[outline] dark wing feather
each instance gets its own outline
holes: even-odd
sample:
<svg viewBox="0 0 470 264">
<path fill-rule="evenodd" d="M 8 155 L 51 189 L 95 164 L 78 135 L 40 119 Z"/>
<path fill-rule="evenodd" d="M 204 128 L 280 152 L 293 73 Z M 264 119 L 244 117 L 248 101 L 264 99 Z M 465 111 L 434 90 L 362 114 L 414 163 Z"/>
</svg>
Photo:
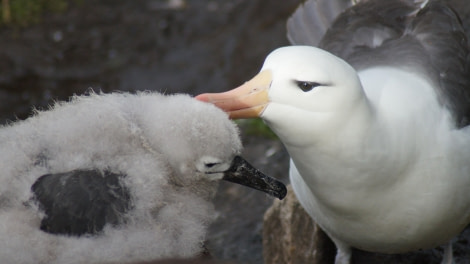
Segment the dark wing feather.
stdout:
<svg viewBox="0 0 470 264">
<path fill-rule="evenodd" d="M 441 102 L 453 113 L 457 127 L 467 126 L 470 122 L 470 61 L 468 40 L 461 22 L 457 14 L 452 8 L 441 2 L 435 1 L 431 1 L 424 9 L 420 11 L 410 27 L 410 34 L 414 36 L 420 43 L 428 54 L 430 60 L 430 64 L 438 77 L 440 86 L 438 85 Z"/>
<path fill-rule="evenodd" d="M 318 45 L 324 35 L 338 15 L 346 9 L 351 6 L 351 0 L 322 1 L 314 0 L 306 2 L 296 10 L 294 14 L 287 20 L 287 37 L 292 44 L 299 45 L 319 46 Z"/>
<path fill-rule="evenodd" d="M 353 6 L 340 14 L 323 37 L 319 45 L 319 47 L 328 51 L 346 60 L 354 56 L 357 50 L 361 50 L 365 48 L 373 50 L 379 47 L 388 40 L 400 38 L 403 34 L 410 16 L 416 11 L 417 7 L 413 4 L 406 1 L 366 1 Z"/>
<path fill-rule="evenodd" d="M 45 215 L 41 222 L 41 230 L 49 233 L 80 236 L 86 234 L 95 234 L 101 231 L 106 224 L 110 224 L 117 225 L 123 221 L 123 215 L 130 209 L 131 205 L 130 192 L 122 183 L 123 175 L 109 172 L 101 172 L 97 170 L 75 170 L 64 173 L 42 175 L 33 185 L 32 190 L 34 195 L 34 199 L 38 202 L 40 209 L 44 211 Z"/>
<path fill-rule="evenodd" d="M 446 1 L 458 14 L 462 22 L 465 31 L 467 36 L 470 36 L 470 6 L 468 1 L 464 0 L 446 0 Z"/>
</svg>

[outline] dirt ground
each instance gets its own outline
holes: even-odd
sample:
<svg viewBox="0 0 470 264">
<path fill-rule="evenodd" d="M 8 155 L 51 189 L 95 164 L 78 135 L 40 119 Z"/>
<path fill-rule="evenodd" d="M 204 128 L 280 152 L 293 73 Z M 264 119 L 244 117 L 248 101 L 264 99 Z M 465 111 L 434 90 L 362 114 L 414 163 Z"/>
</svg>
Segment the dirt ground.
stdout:
<svg viewBox="0 0 470 264">
<path fill-rule="evenodd" d="M 74 94 L 81 94 L 90 89 L 103 92 L 152 90 L 167 93 L 188 93 L 194 95 L 204 92 L 227 90 L 246 81 L 258 71 L 266 55 L 277 47 L 288 45 L 286 38 L 285 21 L 301 0 L 285 0 L 276 2 L 265 0 L 235 0 L 231 1 L 201 0 L 134 0 L 84 0 L 79 4 L 72 4 L 65 14 L 50 14 L 45 16 L 42 23 L 26 28 L 0 27 L 0 125 L 12 120 L 26 118 L 34 108 L 44 109 L 55 100 L 66 100 Z M 272 202 L 270 197 L 237 185 L 223 183 L 215 200 L 219 215 L 209 231 L 207 242 L 208 251 L 216 258 L 241 263 L 263 263 L 262 256 L 261 234 L 263 213 Z M 287 183 L 288 155 L 279 141 L 243 133 L 245 158 L 267 174 Z M 355 257 L 355 263 L 438 263 L 441 250 L 430 250 L 391 258 L 387 256 L 359 253 Z M 457 248 L 459 256 L 466 256 L 468 245 L 468 233 L 458 238 L 459 244 Z M 470 263 L 464 260 L 457 263 Z"/>
</svg>

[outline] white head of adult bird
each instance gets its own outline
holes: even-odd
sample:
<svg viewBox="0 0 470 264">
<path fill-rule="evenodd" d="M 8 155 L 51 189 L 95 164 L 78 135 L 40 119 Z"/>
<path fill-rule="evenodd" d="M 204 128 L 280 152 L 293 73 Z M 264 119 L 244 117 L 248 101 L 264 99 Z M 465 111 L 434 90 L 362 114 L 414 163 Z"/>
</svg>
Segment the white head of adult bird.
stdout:
<svg viewBox="0 0 470 264">
<path fill-rule="evenodd" d="M 80 263 L 145 261 L 160 258 L 194 256 L 201 252 L 206 228 L 213 218 L 213 206 L 210 200 L 215 193 L 218 181 L 222 179 L 244 184 L 282 198 L 286 191 L 283 184 L 260 173 L 240 157 L 241 145 L 237 128 L 220 109 L 200 102 L 186 95 L 165 96 L 154 93 L 126 94 L 116 94 L 80 96 L 67 103 L 57 103 L 50 111 L 39 112 L 29 119 L 2 127 L 0 131 L 0 240 L 0 259 L 6 263 Z"/>
<path fill-rule="evenodd" d="M 230 114 L 232 118 L 261 117 L 283 141 L 291 157 L 290 178 L 294 190 L 303 207 L 334 241 L 338 249 L 336 264 L 350 263 L 351 247 L 373 252 L 398 253 L 433 247 L 449 241 L 470 223 L 470 139 L 470 97 L 469 50 L 464 31 L 456 13 L 442 1 L 430 1 L 422 3 L 415 1 L 377 1 L 361 2 L 342 12 L 319 42 L 320 48 L 308 46 L 294 46 L 277 49 L 267 57 L 259 74 L 238 88 L 224 93 L 200 94 L 196 99 L 213 103 Z M 309 23 L 325 13 L 316 9 L 322 1 L 310 1 L 290 18 L 289 39 L 306 44 L 313 38 L 309 32 L 298 31 L 295 26 L 302 25 L 303 30 L 315 27 Z M 452 248 L 449 242 L 442 263 L 452 263 Z"/>
</svg>

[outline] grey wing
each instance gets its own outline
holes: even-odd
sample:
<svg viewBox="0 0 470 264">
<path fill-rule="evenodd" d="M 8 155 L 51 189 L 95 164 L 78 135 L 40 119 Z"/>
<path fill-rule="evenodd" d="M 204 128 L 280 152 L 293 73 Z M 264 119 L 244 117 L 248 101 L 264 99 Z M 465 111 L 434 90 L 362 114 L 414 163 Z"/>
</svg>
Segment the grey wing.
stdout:
<svg viewBox="0 0 470 264">
<path fill-rule="evenodd" d="M 431 1 L 423 10 L 421 10 L 418 14 L 414 22 L 411 26 L 410 34 L 418 40 L 426 52 L 429 58 L 431 67 L 436 73 L 439 83 L 437 92 L 441 101 L 453 114 L 457 127 L 462 127 L 467 126 L 470 122 L 470 54 L 467 36 L 457 13 L 449 6 L 443 3 L 436 1 Z"/>
<path fill-rule="evenodd" d="M 332 0 L 324 1 L 312 0 L 306 2 L 296 10 L 294 14 L 287 20 L 287 36 L 290 42 L 295 45 L 303 45 L 318 46 L 318 45 L 325 33 L 339 14 L 352 5 L 350 0 Z"/>
<path fill-rule="evenodd" d="M 470 36 L 470 6 L 468 1 L 464 0 L 446 0 L 446 1 L 458 14 L 462 22 L 465 31 L 467 36 Z"/>
<path fill-rule="evenodd" d="M 45 215 L 41 222 L 41 230 L 49 233 L 80 236 L 86 234 L 95 234 L 101 231 L 106 224 L 110 224 L 117 225 L 123 221 L 123 215 L 131 208 L 131 199 L 129 189 L 121 182 L 124 175 L 112 173 L 107 171 L 103 172 L 96 170 L 75 170 L 70 172 L 42 175 L 32 186 L 33 197 L 39 205 L 39 208 L 44 211 Z"/>
</svg>

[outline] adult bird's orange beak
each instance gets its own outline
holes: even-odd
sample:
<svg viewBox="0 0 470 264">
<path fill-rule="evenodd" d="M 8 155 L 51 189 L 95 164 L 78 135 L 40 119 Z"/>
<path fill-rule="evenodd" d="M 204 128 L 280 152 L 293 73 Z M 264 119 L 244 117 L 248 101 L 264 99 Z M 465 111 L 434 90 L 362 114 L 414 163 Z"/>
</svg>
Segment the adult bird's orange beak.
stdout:
<svg viewBox="0 0 470 264">
<path fill-rule="evenodd" d="M 228 113 L 231 119 L 252 118 L 260 116 L 269 102 L 268 92 L 272 79 L 271 71 L 267 70 L 263 70 L 249 81 L 234 89 L 223 93 L 209 93 L 201 94 L 195 97 L 198 100 L 215 104 L 218 107 Z"/>
</svg>

